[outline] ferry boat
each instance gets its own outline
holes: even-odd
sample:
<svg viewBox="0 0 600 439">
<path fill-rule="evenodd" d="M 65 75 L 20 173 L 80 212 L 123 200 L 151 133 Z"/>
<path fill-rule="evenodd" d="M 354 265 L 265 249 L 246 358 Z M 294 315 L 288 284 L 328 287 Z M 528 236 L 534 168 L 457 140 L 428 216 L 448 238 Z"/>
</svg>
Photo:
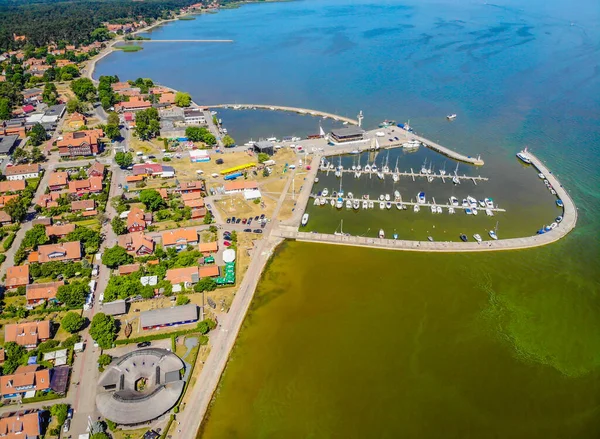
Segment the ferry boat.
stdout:
<svg viewBox="0 0 600 439">
<path fill-rule="evenodd" d="M 301 222 L 302 226 L 306 226 L 309 220 L 309 214 L 307 213 L 305 213 L 302 218 Z"/>
<path fill-rule="evenodd" d="M 531 164 L 531 161 L 529 157 L 526 153 L 526 151 L 522 151 L 516 154 L 516 156 L 523 162 L 527 164 Z"/>
<path fill-rule="evenodd" d="M 478 234 L 474 234 L 473 236 L 475 240 L 479 243 L 482 242 L 482 239 L 480 235 Z"/>
<path fill-rule="evenodd" d="M 464 234 L 462 234 L 461 233 L 460 238 L 463 242 L 467 242 L 468 241 L 468 237 Z"/>
<path fill-rule="evenodd" d="M 417 196 L 418 203 L 421 204 L 425 204 L 426 200 L 426 197 L 425 192 L 419 192 Z"/>
<path fill-rule="evenodd" d="M 458 114 L 449 114 L 451 115 L 447 115 L 446 118 L 450 121 L 452 121 L 456 119 L 457 115 Z"/>
<path fill-rule="evenodd" d="M 556 205 L 559 207 L 564 207 L 564 204 L 561 199 L 557 199 L 556 201 Z"/>
<path fill-rule="evenodd" d="M 384 237 L 385 239 L 385 233 L 383 229 L 380 229 L 379 232 L 379 238 L 383 239 Z"/>
<path fill-rule="evenodd" d="M 456 197 L 452 196 L 451 196 L 449 200 L 451 205 L 454 206 L 458 206 L 459 204 L 458 199 Z"/>
<path fill-rule="evenodd" d="M 414 205 L 413 210 L 415 212 L 419 212 L 420 210 L 419 206 L 418 205 Z"/>
</svg>

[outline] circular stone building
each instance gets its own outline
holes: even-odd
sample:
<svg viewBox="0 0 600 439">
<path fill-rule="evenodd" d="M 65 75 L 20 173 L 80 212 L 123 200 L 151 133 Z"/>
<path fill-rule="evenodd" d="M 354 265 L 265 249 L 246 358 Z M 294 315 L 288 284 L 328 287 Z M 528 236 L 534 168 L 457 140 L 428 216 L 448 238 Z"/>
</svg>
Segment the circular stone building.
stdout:
<svg viewBox="0 0 600 439">
<path fill-rule="evenodd" d="M 104 417 L 118 424 L 129 425 L 145 423 L 161 416 L 173 407 L 177 402 L 184 388 L 184 382 L 181 377 L 180 372 L 184 365 L 180 358 L 168 350 L 155 348 L 137 350 L 115 359 L 100 376 L 96 400 L 96 404 L 99 411 Z"/>
</svg>

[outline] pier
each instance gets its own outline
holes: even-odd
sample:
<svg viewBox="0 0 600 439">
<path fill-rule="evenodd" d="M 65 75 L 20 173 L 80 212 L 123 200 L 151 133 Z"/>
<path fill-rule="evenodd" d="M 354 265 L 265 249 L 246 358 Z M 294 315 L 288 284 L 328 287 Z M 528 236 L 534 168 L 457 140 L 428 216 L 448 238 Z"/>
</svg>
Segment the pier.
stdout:
<svg viewBox="0 0 600 439">
<path fill-rule="evenodd" d="M 377 176 L 378 172 L 385 176 L 391 176 L 396 175 L 399 177 L 410 177 L 414 182 L 417 177 L 425 178 L 432 177 L 430 178 L 441 179 L 444 183 L 446 178 L 451 181 L 455 177 L 460 180 L 471 181 L 476 185 L 478 181 L 489 181 L 487 177 L 476 176 L 458 175 L 444 174 L 446 175 L 436 174 L 429 174 L 410 172 L 377 171 L 377 172 L 361 170 L 361 171 L 346 169 L 340 171 L 344 173 L 355 174 L 356 179 L 361 177 L 359 176 L 366 175 L 370 177 L 373 175 Z M 319 170 L 326 173 L 339 171 L 334 169 L 320 167 Z"/>
<path fill-rule="evenodd" d="M 181 43 L 179 42 L 186 43 L 233 43 L 235 40 L 225 39 L 166 39 L 156 40 L 150 39 L 148 40 L 125 40 L 125 42 L 130 42 L 153 43 Z"/>
<path fill-rule="evenodd" d="M 359 198 L 337 197 L 329 196 L 325 197 L 316 195 L 312 198 L 324 199 L 328 202 L 322 206 L 330 205 L 330 201 L 336 201 L 342 198 L 345 207 L 346 201 L 359 201 L 361 205 L 360 209 L 345 209 L 348 210 L 361 210 L 364 201 L 374 203 L 374 205 L 378 205 L 380 203 L 391 203 L 393 208 L 387 209 L 382 209 L 378 206 L 376 207 L 382 210 L 407 210 L 405 209 L 397 209 L 396 203 L 407 206 L 419 206 L 419 208 L 424 208 L 439 207 L 443 209 L 447 209 L 451 208 L 458 210 L 474 209 L 472 206 L 468 206 L 445 204 L 436 203 L 435 199 L 431 202 L 420 203 L 411 201 L 392 200 L 368 199 Z M 491 208 L 476 206 L 477 211 L 485 213 L 485 209 L 493 212 L 506 212 L 506 210 L 501 208 L 495 207 Z"/>
<path fill-rule="evenodd" d="M 216 105 L 203 105 L 203 107 L 211 109 L 214 108 L 230 108 L 242 110 L 255 109 L 283 111 L 298 113 L 298 114 L 305 115 L 330 118 L 336 121 L 347 122 L 348 124 L 357 125 L 359 124 L 358 120 L 317 110 L 314 110 L 297 107 L 292 107 L 275 105 L 253 104 L 218 104 Z"/>
</svg>

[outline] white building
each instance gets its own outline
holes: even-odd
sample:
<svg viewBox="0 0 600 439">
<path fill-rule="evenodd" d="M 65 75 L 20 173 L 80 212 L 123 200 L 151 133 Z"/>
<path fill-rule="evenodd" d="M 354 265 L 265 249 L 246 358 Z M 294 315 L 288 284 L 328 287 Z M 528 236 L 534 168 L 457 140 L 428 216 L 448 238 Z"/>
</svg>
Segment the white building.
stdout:
<svg viewBox="0 0 600 439">
<path fill-rule="evenodd" d="M 27 164 L 25 165 L 20 165 L 8 167 L 5 169 L 4 173 L 8 181 L 9 180 L 22 180 L 34 178 L 38 178 L 40 173 L 40 168 L 39 164 Z"/>
<path fill-rule="evenodd" d="M 207 122 L 203 111 L 193 108 L 188 109 L 184 109 L 184 119 L 186 125 L 206 125 Z"/>
<path fill-rule="evenodd" d="M 209 153 L 205 150 L 191 150 L 189 151 L 190 157 L 190 161 L 193 163 L 206 162 L 210 161 Z"/>
</svg>

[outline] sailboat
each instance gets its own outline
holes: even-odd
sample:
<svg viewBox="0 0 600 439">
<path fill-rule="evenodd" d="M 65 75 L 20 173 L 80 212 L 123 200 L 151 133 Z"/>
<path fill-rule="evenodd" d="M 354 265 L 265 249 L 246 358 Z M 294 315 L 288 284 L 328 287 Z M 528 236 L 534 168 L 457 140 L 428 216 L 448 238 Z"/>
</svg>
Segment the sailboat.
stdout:
<svg viewBox="0 0 600 439">
<path fill-rule="evenodd" d="M 453 183 L 456 185 L 460 184 L 460 180 L 457 175 L 458 167 L 459 167 L 459 163 L 458 162 L 455 170 L 454 175 L 452 179 Z"/>
<path fill-rule="evenodd" d="M 395 167 L 394 172 L 392 176 L 394 182 L 398 182 L 399 180 L 398 162 L 398 158 L 397 158 Z"/>
<path fill-rule="evenodd" d="M 340 223 L 340 231 L 338 232 L 337 228 L 336 231 L 335 230 L 334 235 L 339 236 L 344 236 L 348 235 L 343 232 L 343 218 Z"/>
<path fill-rule="evenodd" d="M 497 233 L 498 226 L 498 222 L 497 221 L 495 229 L 488 232 L 490 237 L 495 240 L 499 239 L 498 238 Z"/>
<path fill-rule="evenodd" d="M 443 167 L 439 172 L 439 173 L 441 176 L 445 176 L 446 174 L 445 168 L 446 164 L 446 163 L 445 161 Z"/>
<path fill-rule="evenodd" d="M 321 125 L 319 125 L 319 134 L 321 138 L 324 138 L 325 137 L 325 133 Z"/>
<path fill-rule="evenodd" d="M 427 166 L 426 168 L 427 160 L 428 159 L 425 159 L 423 164 L 421 168 L 421 174 L 425 174 L 426 175 L 428 171 Z"/>
</svg>

